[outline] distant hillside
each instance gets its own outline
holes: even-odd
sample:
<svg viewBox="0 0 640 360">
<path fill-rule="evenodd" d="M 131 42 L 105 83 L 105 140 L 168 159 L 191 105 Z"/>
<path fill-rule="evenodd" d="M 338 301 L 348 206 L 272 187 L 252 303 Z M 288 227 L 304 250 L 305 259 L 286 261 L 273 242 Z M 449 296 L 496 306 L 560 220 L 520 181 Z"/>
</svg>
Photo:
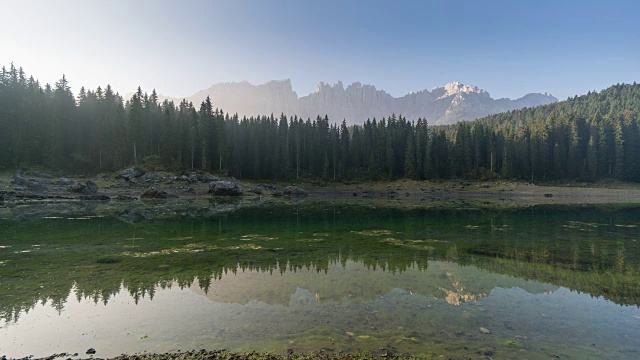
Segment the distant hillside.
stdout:
<svg viewBox="0 0 640 360">
<path fill-rule="evenodd" d="M 426 119 L 429 123 L 438 125 L 451 124 L 463 120 L 471 120 L 488 115 L 517 109 L 554 103 L 558 100 L 549 94 L 532 93 L 515 100 L 506 98 L 498 99 L 491 98 L 488 92 L 475 86 L 468 86 L 455 81 L 429 91 L 425 90 L 410 93 L 402 97 L 395 98 L 371 85 L 363 85 L 356 82 L 344 88 L 342 82 L 330 85 L 323 82 L 319 83 L 314 93 L 300 97 L 292 89 L 290 80 L 271 81 L 261 85 L 253 85 L 247 82 L 216 84 L 187 98 L 188 101 L 199 104 L 209 96 L 215 107 L 220 108 L 229 113 L 237 113 L 241 116 L 258 116 L 272 113 L 278 115 L 282 113 L 315 119 L 318 115 L 322 116 L 327 115 L 332 122 L 340 122 L 344 119 L 350 124 L 357 124 L 367 119 L 386 117 L 393 113 L 402 115 L 409 120 Z M 171 99 L 178 103 L 181 99 L 162 97 L 161 99 Z"/>
</svg>

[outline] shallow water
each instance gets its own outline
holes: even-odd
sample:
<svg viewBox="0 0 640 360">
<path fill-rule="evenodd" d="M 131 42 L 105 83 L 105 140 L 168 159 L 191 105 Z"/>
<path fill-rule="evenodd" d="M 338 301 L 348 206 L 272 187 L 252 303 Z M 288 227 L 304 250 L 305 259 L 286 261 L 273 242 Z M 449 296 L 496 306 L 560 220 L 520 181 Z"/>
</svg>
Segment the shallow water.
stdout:
<svg viewBox="0 0 640 360">
<path fill-rule="evenodd" d="M 143 221 L 130 223 L 104 218 L 55 216 L 37 219 L 0 219 L 0 354 L 11 357 L 42 356 L 63 352 L 82 354 L 92 346 L 100 357 L 144 351 L 160 352 L 203 348 L 249 351 L 373 351 L 381 348 L 414 355 L 445 354 L 455 358 L 548 358 L 552 357 L 640 359 L 640 209 L 604 210 L 577 208 L 524 210 L 504 212 L 455 211 L 409 211 L 353 207 L 291 206 L 244 209 L 217 218 Z"/>
</svg>

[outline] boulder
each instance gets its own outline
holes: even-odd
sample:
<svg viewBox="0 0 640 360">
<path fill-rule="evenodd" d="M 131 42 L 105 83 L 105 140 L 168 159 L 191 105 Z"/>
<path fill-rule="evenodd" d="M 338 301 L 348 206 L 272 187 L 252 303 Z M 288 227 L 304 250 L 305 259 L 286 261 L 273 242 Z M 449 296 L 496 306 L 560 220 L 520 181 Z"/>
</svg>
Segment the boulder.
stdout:
<svg viewBox="0 0 640 360">
<path fill-rule="evenodd" d="M 155 187 L 153 187 L 146 189 L 140 196 L 140 198 L 149 199 L 158 199 L 177 198 L 177 196 L 173 194 L 168 193 L 165 191 Z"/>
<path fill-rule="evenodd" d="M 114 199 L 122 201 L 132 201 L 137 199 L 136 197 L 125 195 L 119 195 Z"/>
<path fill-rule="evenodd" d="M 38 182 L 34 179 L 27 179 L 22 177 L 22 173 L 19 168 L 14 175 L 12 182 L 16 185 L 27 189 L 33 191 L 45 191 L 48 189 L 47 186 Z"/>
<path fill-rule="evenodd" d="M 139 178 L 143 181 L 146 182 L 159 182 L 163 180 L 163 179 L 161 176 L 154 172 L 148 172 Z"/>
<path fill-rule="evenodd" d="M 57 183 L 55 184 L 60 185 L 67 186 L 72 185 L 75 183 L 74 181 L 68 178 L 62 177 L 57 181 Z"/>
<path fill-rule="evenodd" d="M 68 186 L 68 191 L 77 193 L 88 194 L 94 194 L 98 192 L 98 185 L 96 184 L 92 181 L 91 180 L 87 180 L 87 181 L 75 183 L 75 184 Z"/>
<path fill-rule="evenodd" d="M 301 197 L 306 196 L 308 195 L 306 191 L 298 187 L 294 186 L 289 186 L 284 188 L 284 195 L 289 196 Z"/>
<path fill-rule="evenodd" d="M 220 181 L 213 181 L 209 183 L 209 193 L 219 196 L 239 196 L 243 194 L 243 189 L 239 184 L 229 181 L 218 180 Z"/>
<path fill-rule="evenodd" d="M 38 171 L 30 170 L 25 172 L 25 175 L 38 177 L 50 179 L 53 178 L 53 175 L 46 173 L 40 172 Z"/>
<path fill-rule="evenodd" d="M 220 178 L 217 177 L 208 173 L 204 174 L 191 173 L 187 178 L 188 183 L 209 183 L 215 181 L 220 181 Z"/>
<path fill-rule="evenodd" d="M 262 187 L 264 189 L 273 191 L 277 190 L 277 187 L 275 185 L 271 184 L 258 184 L 258 186 Z"/>
<path fill-rule="evenodd" d="M 201 175 L 200 180 L 201 183 L 207 183 L 207 184 L 214 181 L 218 181 L 222 180 L 218 177 L 208 173 Z"/>
<path fill-rule="evenodd" d="M 145 173 L 142 169 L 134 167 L 130 168 L 128 168 L 119 173 L 116 177 L 116 179 L 121 178 L 127 181 L 131 181 L 132 179 L 140 177 L 144 175 Z"/>
</svg>

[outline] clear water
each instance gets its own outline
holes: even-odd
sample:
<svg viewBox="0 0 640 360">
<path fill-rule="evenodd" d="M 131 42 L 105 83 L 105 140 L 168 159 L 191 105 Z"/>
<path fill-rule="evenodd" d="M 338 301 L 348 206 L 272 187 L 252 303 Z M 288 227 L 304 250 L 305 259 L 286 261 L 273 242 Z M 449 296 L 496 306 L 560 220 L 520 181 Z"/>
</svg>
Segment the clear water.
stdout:
<svg viewBox="0 0 640 360">
<path fill-rule="evenodd" d="M 110 218 L 68 217 L 0 220 L 0 354 L 11 357 L 44 356 L 62 352 L 83 354 L 88 348 L 95 348 L 99 357 L 146 351 L 159 352 L 206 348 L 248 351 L 372 351 L 383 348 L 401 353 L 469 358 L 480 357 L 546 359 L 550 357 L 640 359 L 640 209 L 603 210 L 579 208 L 523 210 L 504 212 L 448 211 L 409 211 L 356 207 L 290 206 L 246 209 L 215 218 L 144 221 L 129 223 Z"/>
</svg>

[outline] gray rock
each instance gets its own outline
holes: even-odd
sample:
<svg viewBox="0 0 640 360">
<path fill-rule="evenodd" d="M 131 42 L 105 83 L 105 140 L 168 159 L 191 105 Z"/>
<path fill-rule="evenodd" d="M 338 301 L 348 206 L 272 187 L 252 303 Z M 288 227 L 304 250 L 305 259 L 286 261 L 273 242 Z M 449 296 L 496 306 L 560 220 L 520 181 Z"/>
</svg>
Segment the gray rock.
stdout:
<svg viewBox="0 0 640 360">
<path fill-rule="evenodd" d="M 44 184 L 38 182 L 34 179 L 27 179 L 22 176 L 21 170 L 18 169 L 14 175 L 12 183 L 20 187 L 23 187 L 29 190 L 34 191 L 45 191 L 49 188 Z"/>
<path fill-rule="evenodd" d="M 209 183 L 215 181 L 220 181 L 220 178 L 217 177 L 208 173 L 204 174 L 191 173 L 186 180 L 190 183 Z"/>
<path fill-rule="evenodd" d="M 67 190 L 71 192 L 86 194 L 96 194 L 98 191 L 98 185 L 93 182 L 94 181 L 88 180 L 87 181 L 81 182 L 71 185 L 67 187 Z"/>
<path fill-rule="evenodd" d="M 131 181 L 132 179 L 140 177 L 144 175 L 145 173 L 142 169 L 134 167 L 130 168 L 128 168 L 119 173 L 116 177 L 116 179 L 121 178 L 127 181 Z"/>
<path fill-rule="evenodd" d="M 122 201 L 130 201 L 137 200 L 137 198 L 132 196 L 124 195 L 119 195 L 114 199 Z"/>
<path fill-rule="evenodd" d="M 306 196 L 308 195 L 306 191 L 298 187 L 294 186 L 289 186 L 284 188 L 284 195 L 290 196 L 301 197 Z"/>
<path fill-rule="evenodd" d="M 249 192 L 260 195 L 261 194 L 263 194 L 263 187 L 259 185 L 254 185 L 250 187 L 248 191 Z"/>
<path fill-rule="evenodd" d="M 147 189 L 141 194 L 140 198 L 149 199 L 158 199 L 177 198 L 177 196 L 173 194 L 168 193 L 165 191 L 155 187 L 150 187 L 152 188 Z"/>
<path fill-rule="evenodd" d="M 148 172 L 139 178 L 143 181 L 146 182 L 157 182 L 155 183 L 162 181 L 163 179 L 161 176 L 154 172 Z"/>
<path fill-rule="evenodd" d="M 270 194 L 274 197 L 280 197 L 284 196 L 284 195 L 283 191 L 279 190 L 275 190 Z"/>
<path fill-rule="evenodd" d="M 243 189 L 239 184 L 229 181 L 225 181 L 221 180 L 219 181 L 214 181 L 209 183 L 209 193 L 219 196 L 239 196 L 243 194 Z"/>
<path fill-rule="evenodd" d="M 138 199 L 134 196 L 124 195 L 118 195 L 117 197 L 116 195 L 116 200 L 127 201 L 137 200 Z"/>
<path fill-rule="evenodd" d="M 38 177 L 50 179 L 53 178 L 53 175 L 46 173 L 39 172 L 39 171 L 30 170 L 25 172 L 25 175 Z"/>
<path fill-rule="evenodd" d="M 203 183 L 207 183 L 207 184 L 214 181 L 218 181 L 222 180 L 218 177 L 207 173 L 208 174 L 203 174 L 200 179 L 200 182 Z"/>
<path fill-rule="evenodd" d="M 74 181 L 68 178 L 61 177 L 57 182 L 56 184 L 59 185 L 67 186 L 72 185 L 75 183 Z"/>
<path fill-rule="evenodd" d="M 277 187 L 275 185 L 271 184 L 258 184 L 258 186 L 262 187 L 264 189 L 273 191 L 277 190 Z"/>
</svg>

